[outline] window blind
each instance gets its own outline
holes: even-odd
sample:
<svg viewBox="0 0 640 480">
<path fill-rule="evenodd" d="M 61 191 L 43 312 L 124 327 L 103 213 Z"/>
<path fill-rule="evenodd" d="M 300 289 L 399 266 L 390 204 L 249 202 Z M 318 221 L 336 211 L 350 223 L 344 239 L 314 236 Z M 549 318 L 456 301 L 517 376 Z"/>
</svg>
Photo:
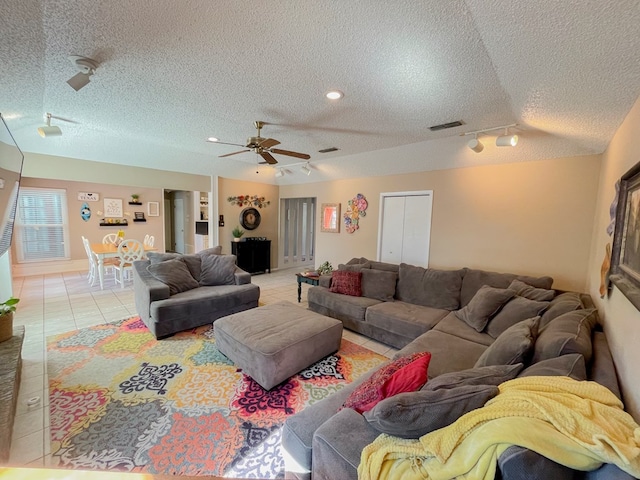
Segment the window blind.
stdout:
<svg viewBox="0 0 640 480">
<path fill-rule="evenodd" d="M 66 190 L 28 187 L 20 187 L 16 220 L 16 254 L 18 263 L 41 261 L 66 260 L 70 258 L 68 237 L 69 239 L 68 216 Z"/>
</svg>

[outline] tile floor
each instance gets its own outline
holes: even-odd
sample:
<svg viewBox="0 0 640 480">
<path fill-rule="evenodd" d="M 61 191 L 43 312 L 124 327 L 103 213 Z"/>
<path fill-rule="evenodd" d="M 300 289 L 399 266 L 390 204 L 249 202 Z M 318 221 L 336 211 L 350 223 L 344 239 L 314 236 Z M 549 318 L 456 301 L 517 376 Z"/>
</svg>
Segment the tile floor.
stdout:
<svg viewBox="0 0 640 480">
<path fill-rule="evenodd" d="M 123 288 L 114 285 L 113 277 L 106 277 L 104 290 L 89 286 L 86 280 L 86 272 L 64 273 L 14 278 L 14 296 L 20 298 L 13 325 L 25 325 L 25 338 L 22 351 L 23 365 L 9 463 L 13 466 L 27 466 L 34 467 L 49 466 L 50 454 L 48 398 L 48 381 L 46 369 L 46 338 L 51 335 L 113 321 L 136 315 L 133 290 L 130 284 Z M 285 299 L 297 304 L 297 285 L 294 270 L 282 270 L 270 274 L 254 275 L 251 280 L 261 288 L 260 302 L 266 304 Z M 374 341 L 350 331 L 344 330 L 344 337 L 386 356 L 391 356 L 397 351 L 384 344 Z M 303 284 L 302 302 L 298 305 L 306 308 L 306 292 L 310 285 Z"/>
</svg>

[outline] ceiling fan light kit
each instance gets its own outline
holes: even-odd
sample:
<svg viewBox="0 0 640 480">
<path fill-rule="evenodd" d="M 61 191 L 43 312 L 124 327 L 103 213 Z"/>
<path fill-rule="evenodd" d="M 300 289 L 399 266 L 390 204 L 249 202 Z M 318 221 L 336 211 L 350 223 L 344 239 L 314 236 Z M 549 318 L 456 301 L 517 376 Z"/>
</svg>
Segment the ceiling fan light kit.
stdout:
<svg viewBox="0 0 640 480">
<path fill-rule="evenodd" d="M 78 69 L 78 73 L 66 82 L 76 91 L 78 91 L 90 83 L 90 78 L 95 72 L 99 64 L 95 60 L 85 57 L 73 55 L 68 57 L 73 64 Z"/>
<path fill-rule="evenodd" d="M 468 132 L 460 134 L 461 136 L 474 135 L 474 138 L 467 143 L 468 148 L 477 153 L 484 151 L 484 146 L 478 139 L 478 135 L 483 134 L 487 134 L 494 131 L 504 129 L 504 135 L 498 136 L 496 139 L 496 146 L 500 147 L 505 146 L 516 146 L 518 142 L 518 135 L 509 135 L 508 128 L 515 127 L 519 124 L 509 124 L 511 125 L 506 125 Z"/>
<path fill-rule="evenodd" d="M 61 136 L 63 131 L 57 126 L 51 126 L 51 117 L 52 117 L 51 113 L 46 113 L 46 126 L 39 127 L 37 130 L 39 135 L 43 138 L 53 136 Z"/>
</svg>

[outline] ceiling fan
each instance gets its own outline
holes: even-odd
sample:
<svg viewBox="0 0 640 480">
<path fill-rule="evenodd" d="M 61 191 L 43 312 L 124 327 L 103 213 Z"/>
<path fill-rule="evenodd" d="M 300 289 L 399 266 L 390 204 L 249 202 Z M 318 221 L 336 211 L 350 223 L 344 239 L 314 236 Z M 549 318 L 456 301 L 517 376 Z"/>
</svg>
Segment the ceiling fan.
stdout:
<svg viewBox="0 0 640 480">
<path fill-rule="evenodd" d="M 277 140 L 272 138 L 264 138 L 260 136 L 260 132 L 265 123 L 261 121 L 255 121 L 254 125 L 257 130 L 257 135 L 247 139 L 246 145 L 216 141 L 214 143 L 244 147 L 247 149 L 218 156 L 221 158 L 246 152 L 252 151 L 260 156 L 265 160 L 259 163 L 273 165 L 279 163 L 272 154 L 285 155 L 307 160 L 310 159 L 310 155 L 302 153 L 272 148 L 281 143 Z"/>
</svg>

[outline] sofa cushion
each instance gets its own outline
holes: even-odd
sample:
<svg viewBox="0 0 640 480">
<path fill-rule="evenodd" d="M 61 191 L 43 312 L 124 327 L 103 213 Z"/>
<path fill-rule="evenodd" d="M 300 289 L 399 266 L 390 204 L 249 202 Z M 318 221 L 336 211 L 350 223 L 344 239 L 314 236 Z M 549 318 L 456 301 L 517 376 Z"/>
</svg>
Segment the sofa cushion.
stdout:
<svg viewBox="0 0 640 480">
<path fill-rule="evenodd" d="M 199 287 L 198 283 L 192 276 L 186 264 L 181 259 L 175 258 L 174 259 L 166 260 L 155 264 L 151 263 L 147 266 L 147 271 L 155 278 L 161 282 L 169 286 L 170 296 Z"/>
<path fill-rule="evenodd" d="M 385 262 L 381 262 L 377 261 L 368 260 L 363 264 L 363 268 L 375 269 L 378 270 L 389 271 L 397 273 L 399 272 L 399 265 Z"/>
<path fill-rule="evenodd" d="M 417 266 L 401 263 L 399 269 L 399 275 L 396 295 L 396 299 L 406 302 L 440 309 L 455 310 L 459 308 L 459 296 L 464 270 L 444 271 L 446 270 L 427 269 Z"/>
<path fill-rule="evenodd" d="M 542 329 L 552 320 L 563 314 L 585 308 L 580 294 L 575 292 L 565 292 L 558 295 L 550 302 L 548 309 L 542 314 L 540 329 Z"/>
<path fill-rule="evenodd" d="M 200 285 L 204 286 L 231 285 L 235 284 L 236 259 L 236 255 L 202 255 L 201 262 Z"/>
<path fill-rule="evenodd" d="M 530 285 L 515 278 L 511 283 L 508 288 L 516 291 L 516 294 L 522 297 L 532 300 L 545 301 L 549 301 L 553 299 L 555 295 L 555 290 L 545 289 L 541 288 L 537 288 Z"/>
<path fill-rule="evenodd" d="M 397 358 L 418 352 L 429 351 L 432 355 L 429 367 L 429 379 L 434 378 L 442 374 L 472 368 L 477 360 L 488 347 L 446 333 L 434 330 L 430 330 L 415 339 L 395 354 L 393 358 Z"/>
<path fill-rule="evenodd" d="M 511 365 L 493 365 L 462 370 L 443 374 L 435 378 L 429 380 L 422 390 L 431 390 L 446 389 L 463 386 L 484 385 L 492 385 L 497 386 L 506 381 L 516 378 L 523 368 L 523 363 L 518 363 Z"/>
<path fill-rule="evenodd" d="M 186 254 L 170 253 L 148 252 L 147 256 L 151 264 L 155 264 L 174 259 L 180 259 L 184 261 L 188 268 L 193 278 L 197 281 L 199 281 L 201 272 L 201 251 L 197 254 Z M 213 248 L 208 250 L 214 250 Z"/>
<path fill-rule="evenodd" d="M 536 340 L 533 358 L 533 363 L 562 355 L 573 353 L 579 353 L 583 355 L 588 365 L 592 355 L 592 343 L 591 339 L 592 331 L 598 320 L 598 314 L 596 309 L 581 309 L 568 312 L 554 319 L 541 328 L 540 334 Z"/>
<path fill-rule="evenodd" d="M 552 358 L 535 363 L 523 370 L 517 377 L 538 376 L 568 376 L 578 381 L 582 381 L 587 379 L 586 367 L 583 355 L 577 354 L 572 354 L 562 355 L 558 357 Z"/>
<path fill-rule="evenodd" d="M 383 301 L 393 301 L 396 289 L 398 274 L 394 272 L 372 269 L 362 269 L 362 296 L 377 299 Z"/>
<path fill-rule="evenodd" d="M 499 391 L 498 387 L 492 385 L 457 386 L 449 389 L 427 390 L 399 394 L 381 401 L 371 410 L 364 413 L 365 417 L 370 424 L 380 432 L 404 438 L 416 439 L 432 431 L 446 426 L 454 422 L 461 416 L 475 409 L 482 407 L 490 399 L 497 395 Z"/>
<path fill-rule="evenodd" d="M 482 332 L 489 321 L 509 300 L 515 296 L 515 290 L 496 288 L 485 285 L 479 289 L 469 303 L 461 309 L 456 311 L 455 315 L 477 331 Z"/>
<path fill-rule="evenodd" d="M 507 288 L 514 279 L 520 280 L 531 286 L 538 288 L 550 289 L 553 282 L 552 278 L 547 276 L 541 277 L 535 277 L 519 275 L 508 273 L 501 273 L 475 269 L 467 269 L 464 276 L 460 294 L 460 306 L 466 306 L 478 290 L 484 285 L 486 285 L 497 288 Z"/>
<path fill-rule="evenodd" d="M 485 352 L 480 357 L 476 362 L 475 367 L 480 367 L 490 365 L 507 365 L 519 363 L 527 364 L 532 352 L 536 339 L 540 317 L 538 316 L 520 322 L 505 330 Z"/>
<path fill-rule="evenodd" d="M 353 296 L 362 296 L 361 285 L 362 273 L 358 271 L 337 270 L 332 272 L 331 285 L 329 290 L 334 293 Z"/>
<path fill-rule="evenodd" d="M 419 390 L 427 380 L 427 370 L 431 356 L 430 352 L 420 352 L 408 356 L 399 358 L 381 367 L 347 397 L 342 408 L 350 408 L 362 413 L 371 409 L 379 402 L 388 396 L 392 396 L 403 392 Z"/>
<path fill-rule="evenodd" d="M 526 319 L 542 315 L 543 311 L 549 306 L 549 302 L 532 300 L 526 298 L 521 296 L 516 296 L 503 306 L 503 307 L 488 323 L 485 330 L 491 337 L 496 338 L 508 328 L 517 323 Z"/>
<path fill-rule="evenodd" d="M 471 327 L 464 321 L 459 319 L 454 312 L 449 312 L 444 318 L 435 325 L 434 330 L 444 332 L 470 341 L 476 343 L 487 346 L 491 345 L 496 340 L 489 335 L 485 331 L 479 332 Z"/>
<path fill-rule="evenodd" d="M 319 313 L 339 319 L 348 319 L 354 321 L 364 321 L 367 309 L 372 306 L 381 303 L 379 300 L 363 297 L 356 297 L 330 292 L 329 288 L 318 286 L 314 286 L 308 289 L 307 297 L 309 308 Z"/>
<path fill-rule="evenodd" d="M 431 308 L 399 301 L 394 302 L 384 302 L 368 307 L 365 313 L 365 319 L 366 323 L 379 328 L 411 339 L 415 338 L 436 326 L 449 312 L 445 310 Z"/>
</svg>

